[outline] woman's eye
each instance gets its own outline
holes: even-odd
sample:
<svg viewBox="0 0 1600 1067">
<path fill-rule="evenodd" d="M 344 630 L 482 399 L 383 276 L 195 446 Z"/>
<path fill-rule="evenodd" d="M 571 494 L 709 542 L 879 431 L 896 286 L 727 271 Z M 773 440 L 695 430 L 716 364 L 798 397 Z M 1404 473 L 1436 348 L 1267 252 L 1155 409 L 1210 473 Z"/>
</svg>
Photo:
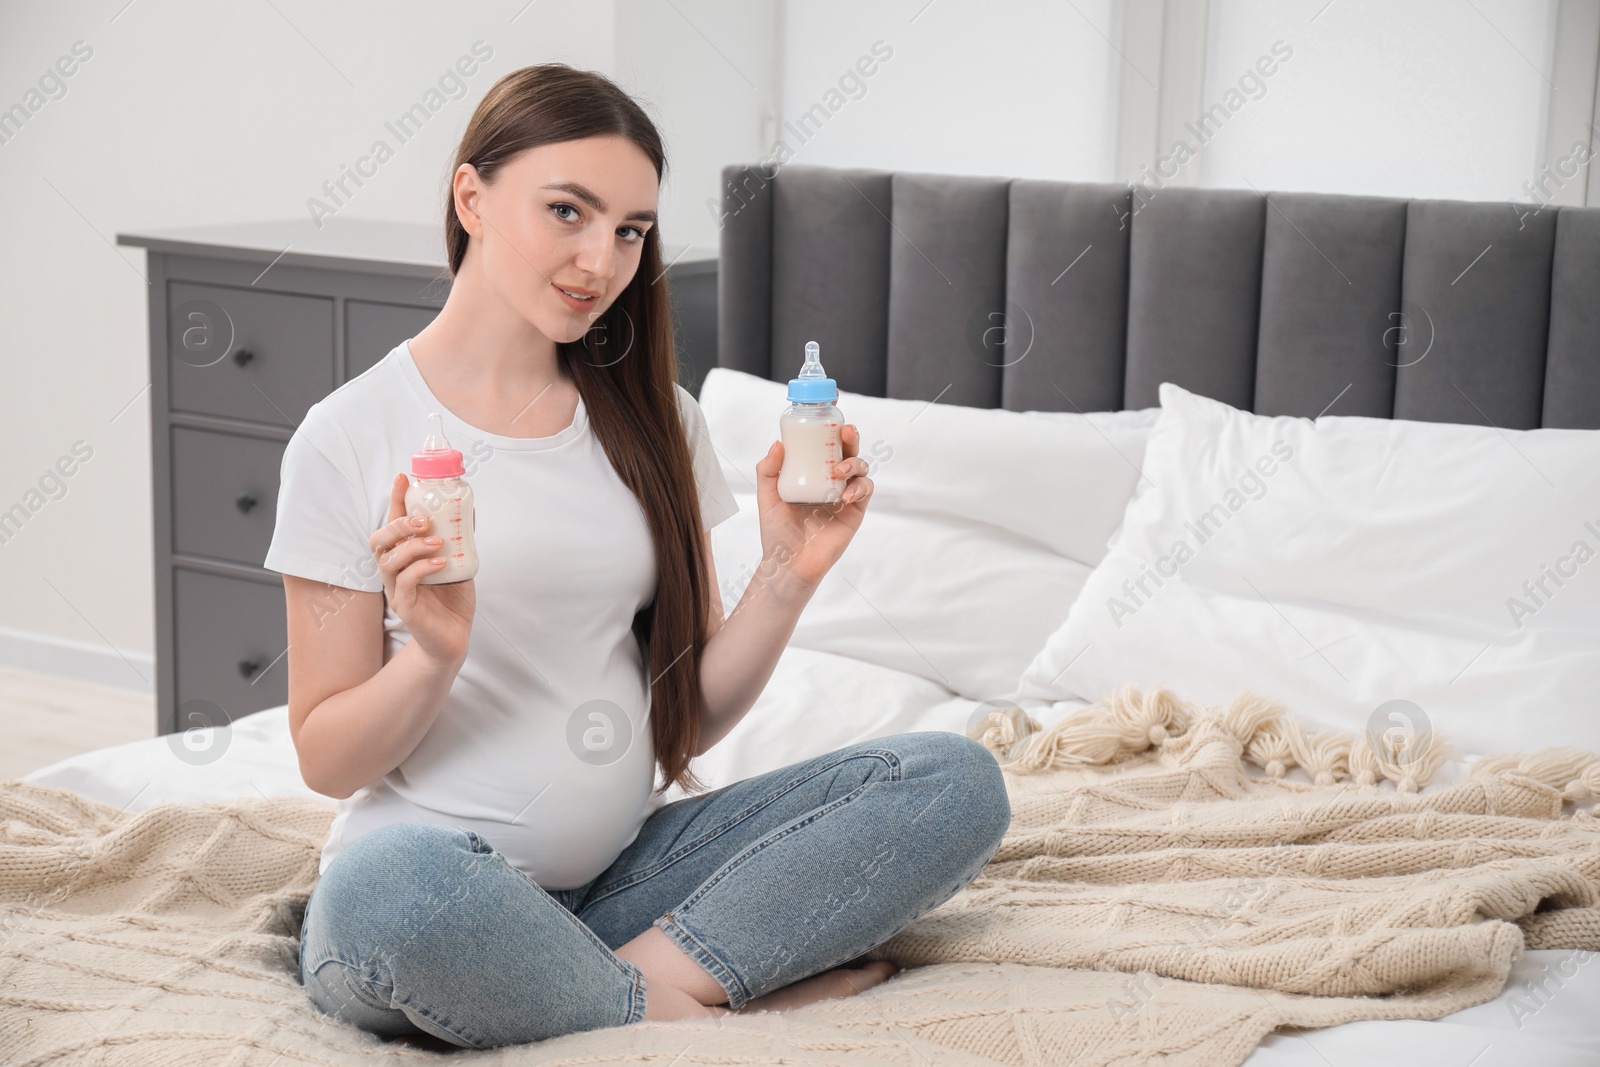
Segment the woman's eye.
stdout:
<svg viewBox="0 0 1600 1067">
<path fill-rule="evenodd" d="M 575 221 L 577 214 L 577 210 L 573 205 L 563 202 L 559 202 L 550 205 L 550 209 L 562 221 Z M 632 234 L 623 238 L 629 243 L 635 243 L 643 238 L 646 231 L 636 226 L 625 226 L 618 231 L 619 235 Z M 574 213 L 570 215 L 561 214 L 563 211 Z"/>
</svg>

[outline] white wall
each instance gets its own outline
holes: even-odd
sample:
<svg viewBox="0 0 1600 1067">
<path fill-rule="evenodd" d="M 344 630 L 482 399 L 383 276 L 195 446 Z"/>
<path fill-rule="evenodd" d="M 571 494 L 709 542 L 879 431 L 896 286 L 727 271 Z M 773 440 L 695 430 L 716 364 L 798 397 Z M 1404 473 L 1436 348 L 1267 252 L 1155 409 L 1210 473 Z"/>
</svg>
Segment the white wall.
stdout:
<svg viewBox="0 0 1600 1067">
<path fill-rule="evenodd" d="M 1535 173 L 1542 150 L 1543 110 L 1554 22 L 1552 0 L 1334 0 L 1212 0 L 1203 107 L 1216 103 L 1277 39 L 1294 52 L 1265 83 L 1266 91 L 1232 115 L 1196 161 L 1203 186 L 1481 200 L 1527 199 L 1520 186 Z"/>
<path fill-rule="evenodd" d="M 677 0 L 617 0 L 617 65 L 612 75 L 645 106 L 659 126 L 667 146 L 669 170 L 662 194 L 663 230 L 670 242 L 716 247 L 718 242 L 717 212 L 707 209 L 706 200 L 720 200 L 720 171 L 725 164 L 760 158 L 763 115 L 773 110 L 777 92 L 778 5 L 775 1 L 721 0 L 684 3 Z"/>
<path fill-rule="evenodd" d="M 968 0 L 913 0 L 868 4 L 853 0 L 791 0 L 783 5 L 782 117 L 792 123 L 821 101 L 879 40 L 891 54 L 864 83 L 859 99 L 850 99 L 806 142 L 781 129 L 774 136 L 786 138 L 795 163 L 933 172 L 1100 181 L 1112 180 L 1115 144 L 1117 56 L 1106 41 L 1118 39 L 1114 0 L 1012 0 L 1002 3 Z"/>
<path fill-rule="evenodd" d="M 481 39 L 494 53 L 487 65 L 341 209 L 351 215 L 438 224 L 451 153 L 476 101 L 499 75 L 554 58 L 607 72 L 640 97 L 667 137 L 670 169 L 661 208 L 668 241 L 715 245 L 717 225 L 705 202 L 717 195 L 722 165 L 763 159 L 785 137 L 795 163 L 1101 181 L 1117 179 L 1118 85 L 1127 73 L 1116 47 L 1131 0 L 871 0 L 508 0 L 471 4 L 290 0 L 223 5 L 190 0 L 111 0 L 96 5 L 0 4 L 0 108 L 10 107 L 79 39 L 94 52 L 0 153 L 0 316 L 4 323 L 0 511 L 20 501 L 79 439 L 94 452 L 0 552 L 0 662 L 21 659 L 142 686 L 153 650 L 152 532 L 144 253 L 111 245 L 117 231 L 295 216 L 456 60 Z M 1185 175 L 1199 185 L 1482 199 L 1516 199 L 1538 160 L 1554 23 L 1551 0 L 1293 0 L 1211 0 L 1202 43 L 1204 104 L 1214 103 L 1279 38 L 1295 49 L 1258 98 L 1238 109 Z M 785 127 L 821 103 L 828 117 L 804 143 Z M 872 75 L 840 85 L 864 56 Z M 87 655 L 40 660 L 51 647 Z"/>
</svg>

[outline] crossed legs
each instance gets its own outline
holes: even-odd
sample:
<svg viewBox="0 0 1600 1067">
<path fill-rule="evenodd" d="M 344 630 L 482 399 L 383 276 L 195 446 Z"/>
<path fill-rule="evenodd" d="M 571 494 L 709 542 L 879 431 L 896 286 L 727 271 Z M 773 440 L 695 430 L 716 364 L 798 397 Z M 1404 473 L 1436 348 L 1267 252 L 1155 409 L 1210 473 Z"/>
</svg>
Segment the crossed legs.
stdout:
<svg viewBox="0 0 1600 1067">
<path fill-rule="evenodd" d="M 640 968 L 649 983 L 644 1019 L 656 1021 L 714 1017 L 731 1013 L 724 990 L 714 977 L 685 953 L 659 928 L 652 926 L 616 951 L 618 956 Z M 740 1011 L 784 1011 L 820 1000 L 854 995 L 892 976 L 899 968 L 887 961 L 868 961 L 862 966 L 845 965 L 808 978 L 750 1000 Z"/>
</svg>

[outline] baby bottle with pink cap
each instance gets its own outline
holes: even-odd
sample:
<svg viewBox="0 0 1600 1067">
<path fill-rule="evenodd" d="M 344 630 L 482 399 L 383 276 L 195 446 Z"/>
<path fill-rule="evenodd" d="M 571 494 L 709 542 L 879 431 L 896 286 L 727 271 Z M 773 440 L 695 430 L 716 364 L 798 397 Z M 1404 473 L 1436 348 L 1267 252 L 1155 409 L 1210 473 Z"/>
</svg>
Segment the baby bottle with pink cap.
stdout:
<svg viewBox="0 0 1600 1067">
<path fill-rule="evenodd" d="M 444 584 L 472 579 L 478 571 L 479 561 L 474 541 L 474 490 L 465 482 L 462 452 L 451 448 L 444 435 L 441 415 L 435 411 L 429 415 L 430 433 L 421 450 L 413 453 L 411 484 L 406 493 L 407 514 L 427 514 L 431 525 L 416 536 L 438 535 L 443 540 L 438 552 L 446 561 L 438 569 L 419 578 L 420 584 Z"/>
</svg>

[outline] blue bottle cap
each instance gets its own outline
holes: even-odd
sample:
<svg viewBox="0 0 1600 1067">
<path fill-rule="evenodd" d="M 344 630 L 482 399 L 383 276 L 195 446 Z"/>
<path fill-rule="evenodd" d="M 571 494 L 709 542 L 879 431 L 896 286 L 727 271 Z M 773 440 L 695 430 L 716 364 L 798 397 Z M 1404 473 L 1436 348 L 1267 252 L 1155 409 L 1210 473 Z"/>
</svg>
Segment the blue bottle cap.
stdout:
<svg viewBox="0 0 1600 1067">
<path fill-rule="evenodd" d="M 809 341 L 805 349 L 805 361 L 797 377 L 789 380 L 787 399 L 793 403 L 830 403 L 836 400 L 838 395 L 835 380 L 826 376 L 820 361 L 820 349 L 817 342 Z"/>
</svg>

